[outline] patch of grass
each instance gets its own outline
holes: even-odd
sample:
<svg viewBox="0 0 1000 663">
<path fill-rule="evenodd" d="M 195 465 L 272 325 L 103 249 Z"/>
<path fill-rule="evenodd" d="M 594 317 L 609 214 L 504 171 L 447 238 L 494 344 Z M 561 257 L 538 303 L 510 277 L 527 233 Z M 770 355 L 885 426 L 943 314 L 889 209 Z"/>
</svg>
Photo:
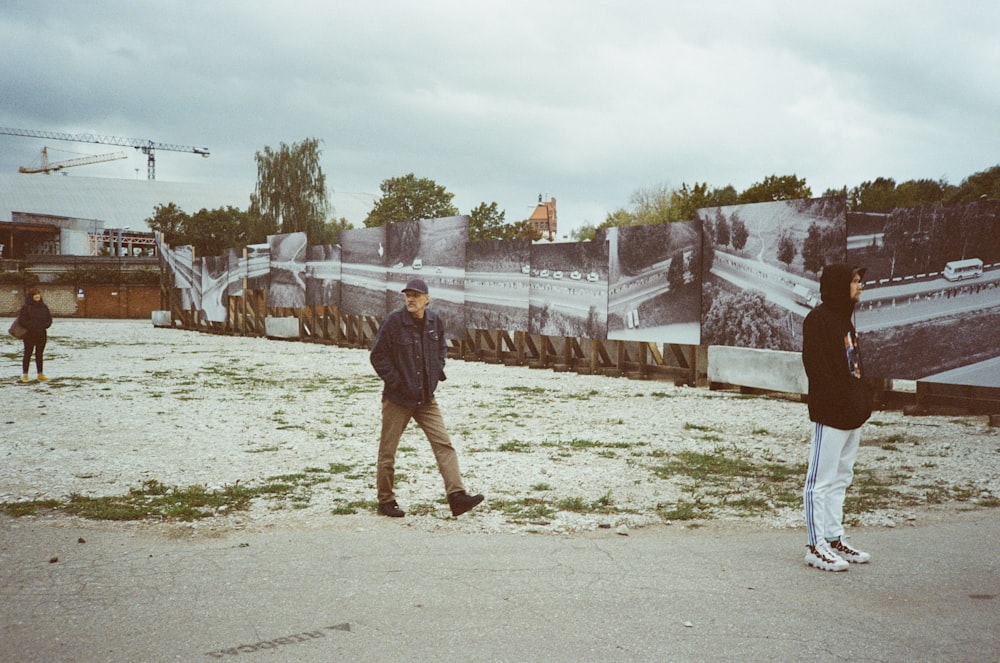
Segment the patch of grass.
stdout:
<svg viewBox="0 0 1000 663">
<path fill-rule="evenodd" d="M 504 387 L 504 390 L 523 394 L 540 395 L 544 395 L 548 393 L 546 389 L 539 387 L 529 387 L 517 385 L 513 385 Z"/>
<path fill-rule="evenodd" d="M 131 488 L 125 495 L 90 497 L 74 493 L 62 500 L 53 499 L 0 503 L 0 511 L 16 517 L 35 515 L 45 512 L 57 511 L 94 520 L 124 521 L 157 519 L 172 521 L 192 521 L 234 511 L 247 510 L 254 499 L 265 499 L 290 504 L 292 508 L 306 508 L 311 498 L 311 489 L 317 485 L 330 482 L 332 472 L 313 467 L 300 472 L 270 477 L 257 486 L 237 483 L 213 491 L 199 485 L 184 487 L 168 486 L 154 479 L 144 481 L 139 488 Z"/>
<path fill-rule="evenodd" d="M 279 451 L 280 447 L 275 445 L 275 446 L 262 447 L 254 449 L 250 449 L 246 450 L 246 453 L 263 453 Z"/>
<path fill-rule="evenodd" d="M 530 451 L 532 445 L 528 442 L 517 440 L 510 440 L 512 441 L 502 443 L 499 445 L 498 450 L 504 452 L 525 453 Z"/>
<path fill-rule="evenodd" d="M 552 486 L 547 483 L 539 483 L 532 486 L 531 485 L 531 489 L 535 491 L 548 491 L 552 490 Z"/>
<path fill-rule="evenodd" d="M 708 426 L 687 422 L 683 425 L 685 430 L 692 430 L 704 432 L 708 432 L 712 431 L 717 432 L 712 428 Z"/>
<path fill-rule="evenodd" d="M 374 501 L 350 501 L 336 500 L 334 506 L 331 510 L 332 515 L 351 515 L 355 514 L 360 510 L 370 510 L 375 511 L 377 508 L 377 503 Z"/>
<path fill-rule="evenodd" d="M 665 520 L 677 520 L 681 521 L 699 519 L 708 516 L 708 511 L 703 505 L 682 499 L 672 505 L 658 504 L 656 510 L 659 517 Z"/>
</svg>

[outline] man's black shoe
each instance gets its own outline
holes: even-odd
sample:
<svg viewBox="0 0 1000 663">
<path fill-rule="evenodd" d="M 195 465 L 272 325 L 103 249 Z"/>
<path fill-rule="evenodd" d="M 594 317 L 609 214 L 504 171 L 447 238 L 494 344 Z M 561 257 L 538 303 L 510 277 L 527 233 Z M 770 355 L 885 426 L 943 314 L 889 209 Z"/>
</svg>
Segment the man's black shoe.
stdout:
<svg viewBox="0 0 1000 663">
<path fill-rule="evenodd" d="M 468 495 L 465 491 L 459 491 L 448 495 L 448 499 L 452 514 L 456 517 L 470 510 L 479 504 L 485 499 L 481 493 L 473 496 Z"/>
<path fill-rule="evenodd" d="M 405 512 L 399 508 L 397 501 L 391 501 L 393 502 L 379 503 L 378 508 L 378 512 L 382 515 L 398 518 L 405 516 Z"/>
</svg>

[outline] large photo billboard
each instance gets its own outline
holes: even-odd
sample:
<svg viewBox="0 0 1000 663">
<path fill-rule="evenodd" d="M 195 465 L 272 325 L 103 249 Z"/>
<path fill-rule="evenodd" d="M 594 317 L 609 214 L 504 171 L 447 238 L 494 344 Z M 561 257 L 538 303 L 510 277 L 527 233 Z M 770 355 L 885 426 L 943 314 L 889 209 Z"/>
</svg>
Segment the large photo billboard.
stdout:
<svg viewBox="0 0 1000 663">
<path fill-rule="evenodd" d="M 979 201 L 960 204 L 899 208 L 887 213 L 848 215 L 847 260 L 867 268 L 865 289 L 856 312 L 856 326 L 863 335 L 867 373 L 871 376 L 996 387 L 1000 385 L 1000 201 Z"/>
<path fill-rule="evenodd" d="M 801 352 L 801 328 L 805 315 L 819 303 L 819 277 L 825 264 L 844 261 L 846 248 L 846 197 L 836 196 L 699 209 L 696 213 L 702 224 L 702 344 Z"/>
</svg>

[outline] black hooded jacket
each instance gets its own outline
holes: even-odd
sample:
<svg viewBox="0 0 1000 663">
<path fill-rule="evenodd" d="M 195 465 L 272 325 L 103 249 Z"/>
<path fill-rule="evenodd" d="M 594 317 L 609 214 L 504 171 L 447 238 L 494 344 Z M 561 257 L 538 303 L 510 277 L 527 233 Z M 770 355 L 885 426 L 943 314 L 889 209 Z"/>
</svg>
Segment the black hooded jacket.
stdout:
<svg viewBox="0 0 1000 663">
<path fill-rule="evenodd" d="M 854 303 L 850 297 L 850 284 L 855 274 L 865 271 L 843 263 L 825 266 L 820 281 L 821 304 L 806 316 L 803 326 L 803 345 L 802 358 L 808 380 L 808 407 L 811 421 L 843 430 L 859 428 L 871 416 L 873 399 L 870 387 L 862 377 L 863 366 L 855 328 L 852 321 Z"/>
<path fill-rule="evenodd" d="M 43 334 L 52 325 L 52 317 L 49 309 L 43 301 L 36 302 L 29 296 L 28 296 L 17 317 L 17 321 L 29 331 L 29 334 L 36 335 Z"/>
</svg>

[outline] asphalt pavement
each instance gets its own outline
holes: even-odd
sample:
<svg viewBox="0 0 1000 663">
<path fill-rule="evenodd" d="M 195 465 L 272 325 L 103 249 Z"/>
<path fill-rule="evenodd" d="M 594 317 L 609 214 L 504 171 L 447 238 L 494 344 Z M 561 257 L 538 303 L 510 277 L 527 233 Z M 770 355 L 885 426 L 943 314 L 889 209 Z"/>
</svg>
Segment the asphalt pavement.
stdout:
<svg viewBox="0 0 1000 663">
<path fill-rule="evenodd" d="M 611 530 L 568 536 L 444 532 L 367 514 L 332 518 L 307 529 L 275 528 L 254 532 L 142 524 L 112 525 L 59 518 L 0 519 L 0 660 L 5 662 L 120 661 L 233 661 L 260 663 L 279 661 L 790 661 L 832 659 L 863 661 L 984 661 L 1000 659 L 1000 558 L 992 544 L 1000 534 L 1000 509 L 963 514 L 948 522 L 856 530 L 852 541 L 873 553 L 873 562 L 837 574 L 804 566 L 804 531 L 709 524 L 704 527 L 658 526 L 621 533 Z"/>
</svg>

